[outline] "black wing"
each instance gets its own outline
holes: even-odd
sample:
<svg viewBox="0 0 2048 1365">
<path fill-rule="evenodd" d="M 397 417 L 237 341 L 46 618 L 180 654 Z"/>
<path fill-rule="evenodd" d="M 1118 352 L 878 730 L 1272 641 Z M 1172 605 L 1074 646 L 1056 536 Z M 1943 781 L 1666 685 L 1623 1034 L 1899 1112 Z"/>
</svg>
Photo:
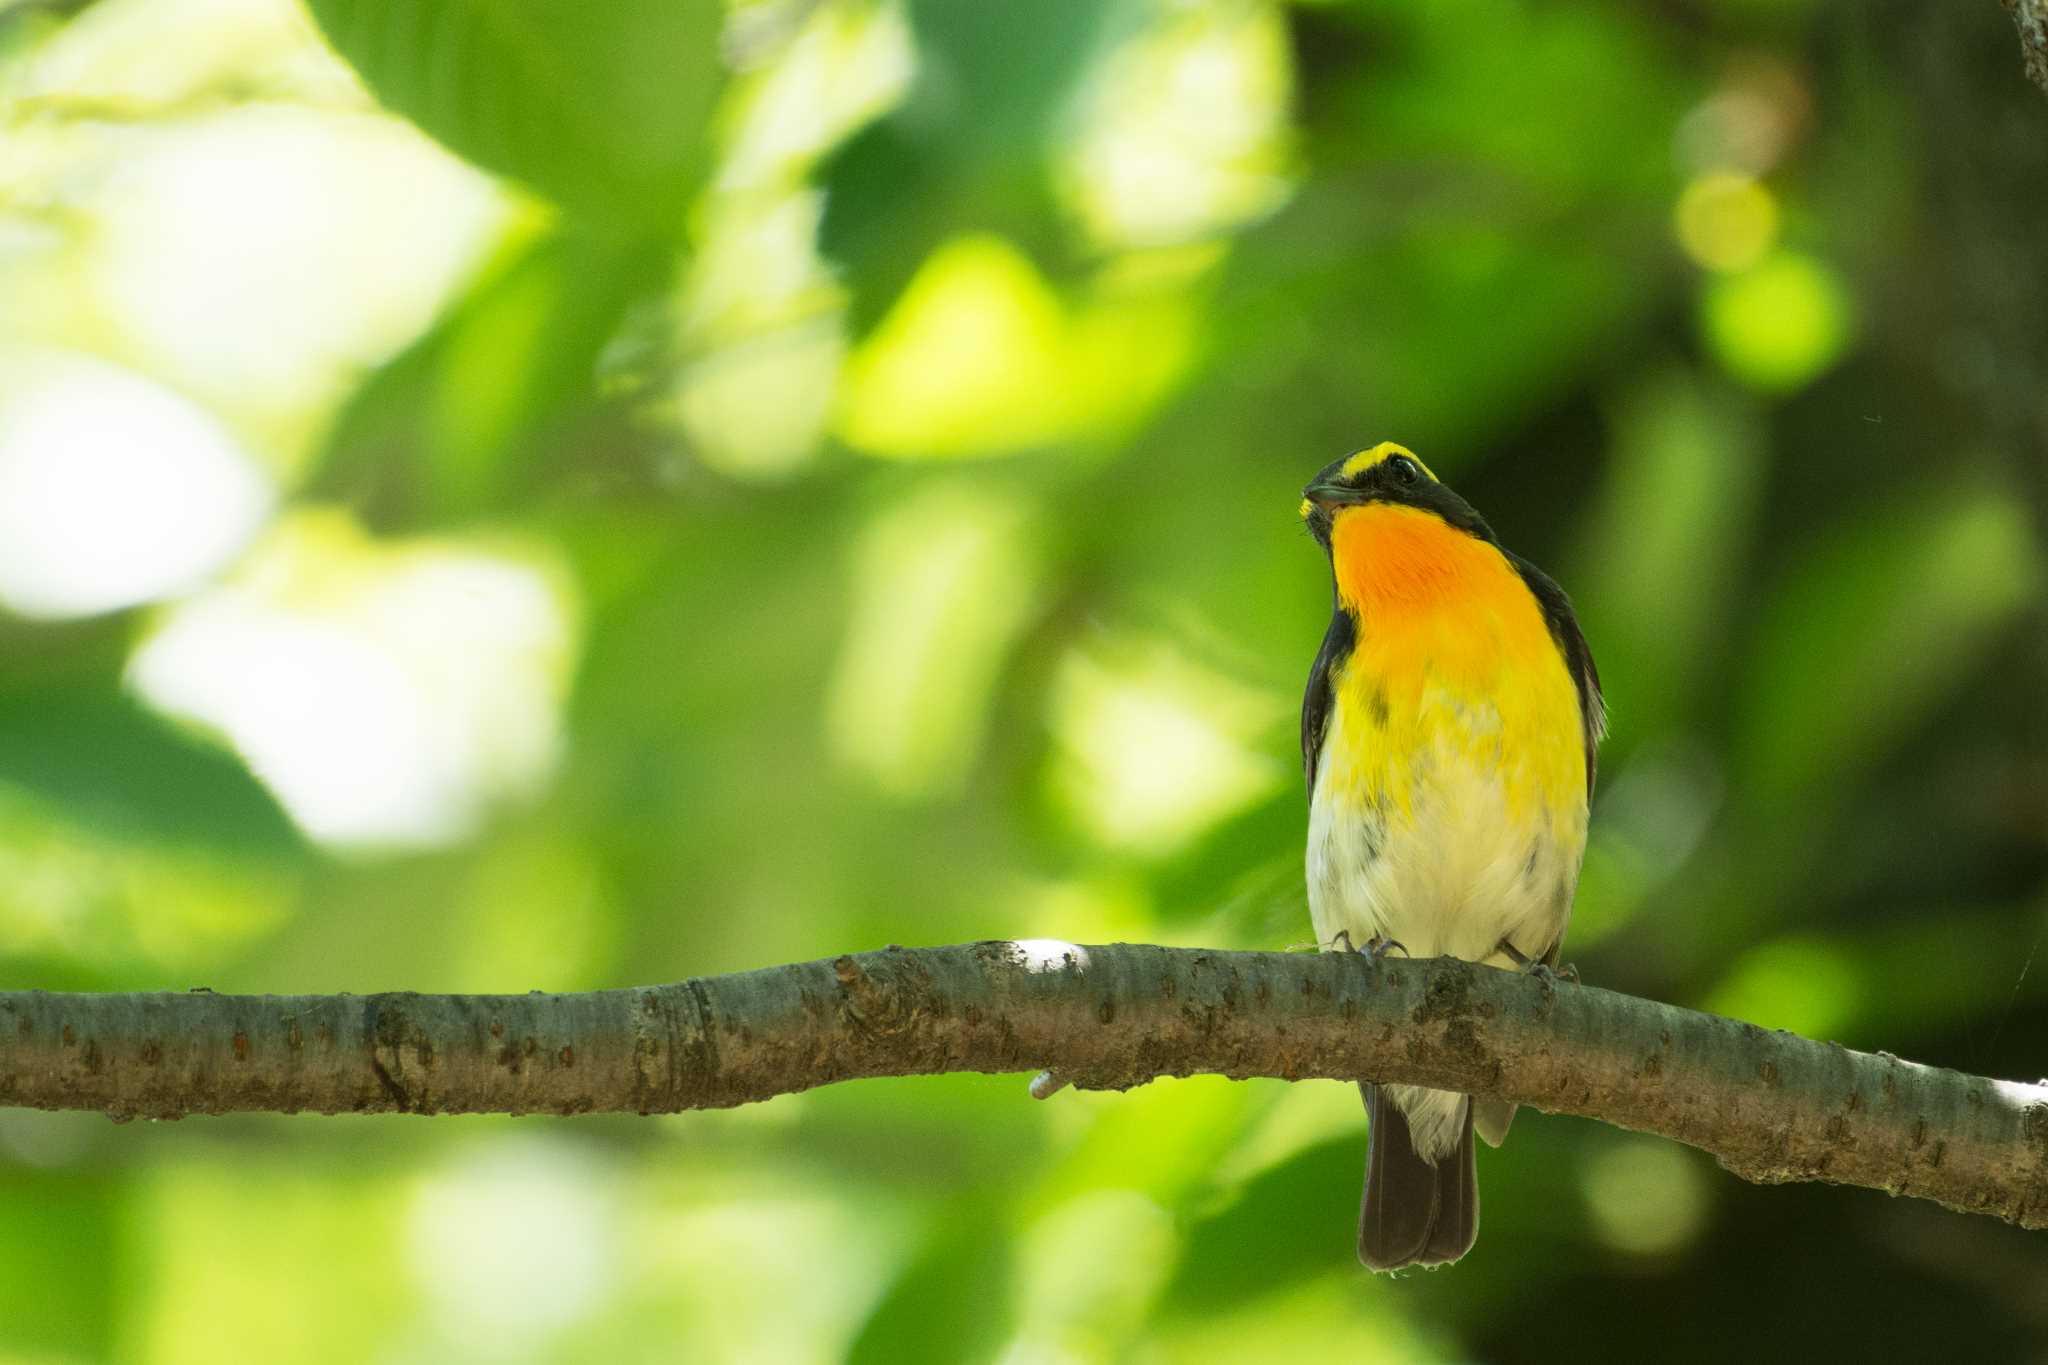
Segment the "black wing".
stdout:
<svg viewBox="0 0 2048 1365">
<path fill-rule="evenodd" d="M 1305 777 L 1310 794 L 1314 791 L 1318 760 L 1334 700 L 1334 676 L 1353 650 L 1356 642 L 1356 623 L 1354 618 L 1340 607 L 1336 609 L 1309 676 L 1302 707 L 1301 736 Z"/>
<path fill-rule="evenodd" d="M 1572 610 L 1569 598 L 1560 586 L 1530 562 L 1513 553 L 1504 551 L 1539 603 L 1550 630 L 1563 655 L 1577 690 L 1582 720 L 1589 802 L 1593 793 L 1597 769 L 1596 747 L 1606 730 L 1606 712 L 1597 670 L 1588 644 Z"/>
</svg>

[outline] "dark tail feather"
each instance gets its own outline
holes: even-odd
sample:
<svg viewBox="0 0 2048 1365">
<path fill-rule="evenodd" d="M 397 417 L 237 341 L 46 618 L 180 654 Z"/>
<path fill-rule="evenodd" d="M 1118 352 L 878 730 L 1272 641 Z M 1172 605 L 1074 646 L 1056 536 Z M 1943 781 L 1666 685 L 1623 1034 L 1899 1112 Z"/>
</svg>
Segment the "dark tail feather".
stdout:
<svg viewBox="0 0 2048 1365">
<path fill-rule="evenodd" d="M 1371 1270 L 1386 1271 L 1413 1264 L 1434 1265 L 1456 1261 L 1470 1249 L 1476 1238 L 1479 1209 L 1472 1117 L 1468 1103 L 1460 1146 L 1436 1165 L 1423 1160 L 1414 1150 L 1407 1118 L 1378 1084 L 1361 1084 L 1369 1115 L 1368 1158 L 1358 1240 L 1359 1259 Z"/>
</svg>

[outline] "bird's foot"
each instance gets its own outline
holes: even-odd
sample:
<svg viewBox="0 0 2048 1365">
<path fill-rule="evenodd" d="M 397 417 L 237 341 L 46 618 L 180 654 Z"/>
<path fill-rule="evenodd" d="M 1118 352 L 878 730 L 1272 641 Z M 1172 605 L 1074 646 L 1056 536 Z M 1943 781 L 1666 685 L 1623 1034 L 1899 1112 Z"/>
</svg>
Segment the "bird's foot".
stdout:
<svg viewBox="0 0 2048 1365">
<path fill-rule="evenodd" d="M 1578 985 L 1580 978 L 1575 965 L 1567 963 L 1555 969 L 1541 959 L 1531 958 L 1519 951 L 1511 942 L 1503 938 L 1496 949 L 1509 958 L 1519 970 L 1548 983 L 1564 982 Z"/>
<path fill-rule="evenodd" d="M 1330 942 L 1333 949 L 1341 945 L 1344 951 L 1357 953 L 1366 957 L 1376 967 L 1391 949 L 1399 949 L 1405 957 L 1409 954 L 1407 948 L 1398 941 L 1384 936 L 1376 935 L 1361 947 L 1355 947 L 1347 930 L 1340 930 Z"/>
</svg>

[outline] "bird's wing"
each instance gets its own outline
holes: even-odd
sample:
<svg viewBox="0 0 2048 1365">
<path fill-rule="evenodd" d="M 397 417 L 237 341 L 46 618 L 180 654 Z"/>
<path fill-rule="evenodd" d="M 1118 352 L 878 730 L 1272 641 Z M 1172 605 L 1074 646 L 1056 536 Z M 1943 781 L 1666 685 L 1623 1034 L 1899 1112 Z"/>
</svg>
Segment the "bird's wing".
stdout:
<svg viewBox="0 0 2048 1365">
<path fill-rule="evenodd" d="M 1554 639 L 1559 647 L 1575 685 L 1580 705 L 1585 756 L 1588 800 L 1593 793 L 1597 771 L 1597 744 L 1606 732 L 1606 711 L 1596 666 L 1584 634 L 1578 624 L 1567 595 L 1559 585 L 1530 562 L 1508 551 L 1509 559 L 1539 603 Z"/>
<path fill-rule="evenodd" d="M 1356 624 L 1353 617 L 1340 607 L 1336 609 L 1310 673 L 1303 701 L 1301 724 L 1301 738 L 1305 778 L 1311 797 L 1314 793 L 1318 761 L 1334 701 L 1335 674 L 1356 644 Z"/>
</svg>

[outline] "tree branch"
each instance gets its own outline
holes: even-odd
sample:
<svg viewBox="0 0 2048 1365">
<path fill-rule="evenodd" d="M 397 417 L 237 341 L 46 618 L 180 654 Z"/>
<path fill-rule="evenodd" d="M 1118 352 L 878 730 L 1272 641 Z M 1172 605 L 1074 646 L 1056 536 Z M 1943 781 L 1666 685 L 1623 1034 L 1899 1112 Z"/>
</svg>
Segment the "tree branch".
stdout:
<svg viewBox="0 0 2048 1365">
<path fill-rule="evenodd" d="M 2021 43 L 2023 63 L 2027 75 L 2044 93 L 2048 93 L 2048 0 L 2002 0 L 2017 27 Z"/>
<path fill-rule="evenodd" d="M 730 1106 L 856 1077 L 1052 1069 L 1060 1080 L 1091 1088 L 1126 1088 L 1163 1075 L 1390 1080 L 1474 1092 L 1669 1137 L 1712 1153 L 1726 1169 L 1755 1182 L 1822 1180 L 1907 1194 L 2034 1228 L 2048 1226 L 2048 1082 L 2027 1085 L 1932 1068 L 1612 992 L 1443 959 L 1370 962 L 1356 954 L 1286 954 L 1024 941 L 871 952 L 647 988 L 553 995 L 228 996 L 209 992 L 112 994 L 0 993 L 0 1105 L 101 1110 L 118 1119 L 239 1111 L 657 1113 Z"/>
</svg>

